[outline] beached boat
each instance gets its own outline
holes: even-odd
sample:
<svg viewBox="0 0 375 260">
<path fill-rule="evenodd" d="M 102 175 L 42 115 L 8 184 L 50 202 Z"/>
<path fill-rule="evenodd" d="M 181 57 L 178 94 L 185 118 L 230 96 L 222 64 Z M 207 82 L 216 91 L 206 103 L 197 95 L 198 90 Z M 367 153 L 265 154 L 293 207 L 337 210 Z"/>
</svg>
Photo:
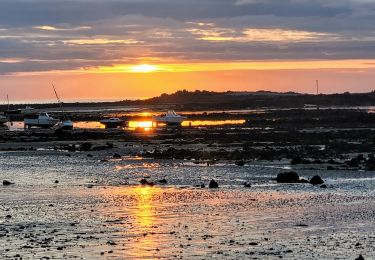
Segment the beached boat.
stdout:
<svg viewBox="0 0 375 260">
<path fill-rule="evenodd" d="M 52 117 L 47 114 L 49 113 L 43 112 L 36 114 L 29 114 L 25 115 L 24 120 L 24 127 L 26 128 L 37 127 L 46 128 L 50 128 L 56 125 L 59 121 L 59 120 Z"/>
<path fill-rule="evenodd" d="M 63 106 L 63 102 L 60 99 L 58 95 L 54 85 L 52 84 L 53 89 L 58 102 L 62 111 L 63 115 L 63 120 L 60 121 L 56 126 L 57 129 L 60 130 L 72 130 L 74 125 L 73 121 L 70 120 L 66 114 Z"/>
<path fill-rule="evenodd" d="M 30 114 L 34 114 L 35 113 L 35 109 L 29 106 L 27 106 L 23 109 L 20 109 L 20 113 L 24 115 Z"/>
<path fill-rule="evenodd" d="M 72 121 L 68 119 L 68 120 L 59 121 L 56 126 L 57 129 L 64 130 L 72 130 L 74 125 L 73 121 Z"/>
<path fill-rule="evenodd" d="M 106 128 L 115 128 L 123 126 L 125 126 L 126 122 L 123 120 L 119 118 L 107 118 L 109 119 L 104 119 L 99 122 L 104 125 L 105 125 Z"/>
<path fill-rule="evenodd" d="M 0 114 L 0 126 L 6 124 L 8 121 L 7 115 L 6 117 L 4 114 Z"/>
<path fill-rule="evenodd" d="M 187 119 L 187 117 L 179 115 L 175 112 L 175 111 L 171 110 L 164 115 L 158 116 L 154 116 L 153 119 L 156 123 L 163 123 L 167 125 L 181 125 L 182 122 Z"/>
</svg>

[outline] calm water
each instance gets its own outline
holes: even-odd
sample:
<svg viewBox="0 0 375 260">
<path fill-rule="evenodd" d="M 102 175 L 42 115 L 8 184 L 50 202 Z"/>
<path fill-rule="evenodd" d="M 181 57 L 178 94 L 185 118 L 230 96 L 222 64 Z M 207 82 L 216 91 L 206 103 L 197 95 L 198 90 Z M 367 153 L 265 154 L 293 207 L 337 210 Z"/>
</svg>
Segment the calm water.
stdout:
<svg viewBox="0 0 375 260">
<path fill-rule="evenodd" d="M 229 125 L 241 125 L 245 123 L 245 120 L 197 120 L 191 121 L 187 120 L 182 123 L 182 126 L 185 127 L 216 126 Z M 79 129 L 102 129 L 106 127 L 98 121 L 79 121 L 74 123 L 74 128 Z M 142 128 L 152 128 L 156 125 L 151 121 L 146 121 L 129 121 L 129 129 Z M 22 131 L 24 128 L 24 123 L 19 121 L 15 122 L 7 123 L 7 127 L 12 131 Z"/>
</svg>

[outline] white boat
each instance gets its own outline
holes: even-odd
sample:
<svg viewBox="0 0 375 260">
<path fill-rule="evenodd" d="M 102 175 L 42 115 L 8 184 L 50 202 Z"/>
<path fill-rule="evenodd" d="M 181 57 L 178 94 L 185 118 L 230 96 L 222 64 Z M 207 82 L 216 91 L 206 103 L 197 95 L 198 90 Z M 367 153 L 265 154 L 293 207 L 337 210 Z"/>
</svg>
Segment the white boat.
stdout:
<svg viewBox="0 0 375 260">
<path fill-rule="evenodd" d="M 56 125 L 59 121 L 59 120 L 52 117 L 47 114 L 49 113 L 43 112 L 36 114 L 29 114 L 25 115 L 24 120 L 24 127 L 26 128 L 37 127 L 46 128 L 50 128 Z"/>
<path fill-rule="evenodd" d="M 125 121 L 119 118 L 107 118 L 109 119 L 104 119 L 99 122 L 104 125 L 105 125 L 106 128 L 116 128 L 120 126 L 124 126 L 125 125 Z"/>
<path fill-rule="evenodd" d="M 187 119 L 187 117 L 179 115 L 174 111 L 173 110 L 169 110 L 165 115 L 158 116 L 154 116 L 153 119 L 156 123 L 163 123 L 167 125 L 181 125 L 182 122 Z"/>
</svg>

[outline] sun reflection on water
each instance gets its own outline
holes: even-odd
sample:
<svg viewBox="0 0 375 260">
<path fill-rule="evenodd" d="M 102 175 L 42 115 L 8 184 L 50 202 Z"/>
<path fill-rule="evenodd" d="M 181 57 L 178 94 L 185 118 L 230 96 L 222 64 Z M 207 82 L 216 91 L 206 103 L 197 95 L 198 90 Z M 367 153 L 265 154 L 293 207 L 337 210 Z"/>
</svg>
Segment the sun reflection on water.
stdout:
<svg viewBox="0 0 375 260">
<path fill-rule="evenodd" d="M 134 245 L 131 251 L 132 255 L 142 258 L 146 257 L 150 257 L 150 253 L 152 255 L 155 249 L 159 247 L 159 243 L 155 236 L 151 234 L 157 230 L 158 221 L 157 214 L 154 203 L 154 198 L 163 191 L 160 187 L 138 186 L 131 189 L 134 195 L 136 200 L 136 205 L 134 213 L 134 224 L 137 230 L 140 234 L 138 241 Z"/>
</svg>

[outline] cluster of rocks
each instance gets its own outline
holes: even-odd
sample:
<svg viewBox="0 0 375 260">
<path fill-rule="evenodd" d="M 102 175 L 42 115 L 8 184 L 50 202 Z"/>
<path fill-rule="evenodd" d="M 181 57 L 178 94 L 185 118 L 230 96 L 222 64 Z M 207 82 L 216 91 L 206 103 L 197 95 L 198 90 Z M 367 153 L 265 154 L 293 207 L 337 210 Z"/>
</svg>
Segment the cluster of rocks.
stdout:
<svg viewBox="0 0 375 260">
<path fill-rule="evenodd" d="M 283 159 L 284 158 L 298 160 L 297 154 L 303 154 L 308 153 L 318 156 L 325 156 L 319 149 L 312 147 L 302 147 L 298 149 L 285 147 L 281 148 L 268 147 L 260 148 L 252 148 L 247 146 L 240 149 L 224 149 L 224 148 L 201 150 L 203 149 L 180 149 L 172 147 L 162 150 L 157 149 L 153 151 L 144 151 L 138 155 L 145 157 L 156 159 L 170 159 L 191 160 L 193 159 L 197 161 L 221 161 L 219 160 L 235 161 L 235 164 L 239 166 L 243 166 L 246 160 L 268 160 L 270 161 Z M 299 163 L 297 160 L 295 163 Z"/>
<path fill-rule="evenodd" d="M 342 167 L 354 169 L 362 169 L 366 170 L 373 171 L 375 170 L 375 157 L 373 154 L 369 154 L 367 158 L 362 154 L 360 154 L 355 157 L 347 160 L 342 163 L 332 159 L 327 160 L 313 159 L 308 159 L 298 156 L 292 158 L 291 163 L 292 165 L 301 164 L 328 164 L 327 169 L 328 170 L 333 170 L 335 169 L 334 165 L 340 165 L 340 167 Z M 341 160 L 345 160 L 343 156 L 339 156 L 340 161 Z"/>
<path fill-rule="evenodd" d="M 70 144 L 56 145 L 52 148 L 55 150 L 61 150 L 70 152 L 83 151 L 100 151 L 114 148 L 114 144 L 109 142 L 108 142 L 104 145 L 100 145 L 94 146 L 92 143 L 88 142 L 84 142 L 86 143 L 78 144 Z"/>
<path fill-rule="evenodd" d="M 283 172 L 278 174 L 276 178 L 276 181 L 279 183 L 309 183 L 315 186 L 316 185 L 323 185 L 320 187 L 325 188 L 326 188 L 326 185 L 324 185 L 324 181 L 323 180 L 320 176 L 316 175 L 314 176 L 309 180 L 308 180 L 301 178 L 300 177 L 297 173 L 293 171 L 288 171 L 290 172 Z"/>
</svg>

